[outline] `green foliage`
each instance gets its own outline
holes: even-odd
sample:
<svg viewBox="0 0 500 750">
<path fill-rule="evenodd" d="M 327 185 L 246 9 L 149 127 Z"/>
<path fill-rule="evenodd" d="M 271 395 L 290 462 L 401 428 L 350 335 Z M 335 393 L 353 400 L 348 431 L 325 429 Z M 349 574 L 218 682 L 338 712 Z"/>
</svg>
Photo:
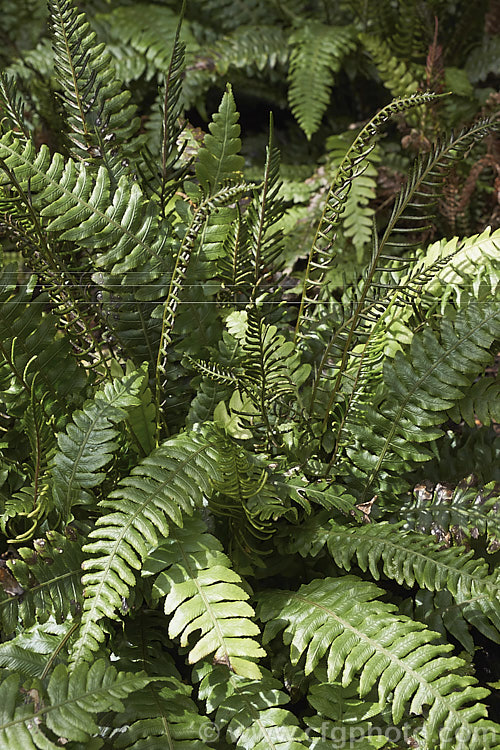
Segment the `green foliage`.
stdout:
<svg viewBox="0 0 500 750">
<path fill-rule="evenodd" d="M 500 250 L 497 191 L 499 121 L 492 89 L 496 19 L 492 4 L 473 11 L 462 3 L 336 2 L 208 0 L 155 4 L 135 0 L 118 5 L 92 0 L 80 12 L 74 0 L 50 0 L 48 11 L 8 0 L 3 16 L 0 103 L 0 747 L 26 750 L 124 748 L 329 750 L 340 736 L 360 748 L 398 748 L 402 743 L 427 750 L 500 748 L 489 689 L 500 676 L 481 667 L 500 640 L 498 553 L 500 545 L 498 453 L 500 316 L 497 297 Z"/>
</svg>

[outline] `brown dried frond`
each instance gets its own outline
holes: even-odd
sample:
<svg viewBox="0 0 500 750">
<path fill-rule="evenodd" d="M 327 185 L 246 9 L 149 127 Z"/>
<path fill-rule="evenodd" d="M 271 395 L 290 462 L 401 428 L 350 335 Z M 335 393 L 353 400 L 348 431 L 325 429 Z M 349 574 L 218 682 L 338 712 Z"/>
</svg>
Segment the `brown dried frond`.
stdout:
<svg viewBox="0 0 500 750">
<path fill-rule="evenodd" d="M 443 48 L 438 42 L 438 20 L 435 16 L 435 25 L 433 41 L 429 47 L 426 63 L 425 73 L 427 90 L 431 90 L 437 93 L 442 93 L 444 86 L 444 82 L 445 74 L 443 60 Z"/>
<path fill-rule="evenodd" d="M 486 34 L 493 35 L 500 34 L 500 0 L 490 0 L 489 7 L 487 12 L 485 16 L 485 24 L 484 29 Z"/>
<path fill-rule="evenodd" d="M 456 170 L 452 170 L 444 182 L 443 187 L 442 197 L 439 204 L 440 213 L 444 216 L 448 223 L 452 232 L 455 233 L 457 229 L 458 207 L 460 199 L 460 193 L 459 178 Z"/>
</svg>

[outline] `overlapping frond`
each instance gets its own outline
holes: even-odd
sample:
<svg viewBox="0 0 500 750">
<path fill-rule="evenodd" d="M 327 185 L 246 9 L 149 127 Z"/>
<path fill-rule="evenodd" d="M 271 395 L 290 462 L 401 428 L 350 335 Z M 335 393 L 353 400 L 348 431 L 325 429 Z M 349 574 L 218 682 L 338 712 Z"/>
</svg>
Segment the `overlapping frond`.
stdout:
<svg viewBox="0 0 500 750">
<path fill-rule="evenodd" d="M 98 660 L 91 665 L 79 664 L 71 674 L 65 665 L 61 664 L 54 669 L 45 691 L 37 682 L 29 691 L 29 700 L 23 703 L 18 674 L 11 674 L 0 684 L 0 740 L 4 746 L 17 750 L 55 750 L 63 742 L 88 742 L 98 731 L 97 714 L 107 711 L 117 712 L 123 710 L 123 699 L 131 693 L 144 687 L 151 679 L 144 675 L 119 672 L 103 660 Z"/>
<path fill-rule="evenodd" d="M 82 600 L 81 567 L 83 556 L 81 548 L 83 539 L 69 526 L 65 535 L 49 530 L 45 536 L 34 541 L 33 548 L 21 547 L 18 551 L 19 556 L 9 561 L 2 577 L 6 582 L 0 594 L 0 617 L 3 633 L 10 634 L 16 632 L 20 624 L 27 628 L 37 622 L 44 622 L 52 614 L 58 623 L 75 612 Z"/>
<path fill-rule="evenodd" d="M 335 261 L 335 242 L 341 219 L 354 179 L 365 171 L 367 159 L 375 147 L 374 140 L 379 133 L 381 128 L 391 117 L 399 112 L 405 112 L 415 107 L 429 102 L 436 98 L 434 94 L 424 93 L 393 101 L 385 107 L 363 128 L 350 147 L 340 165 L 326 197 L 323 210 L 308 258 L 302 289 L 301 300 L 296 325 L 296 336 L 306 334 L 309 318 L 314 316 L 314 305 L 321 293 L 321 286 L 327 271 Z"/>
<path fill-rule="evenodd" d="M 490 575 L 486 561 L 475 557 L 473 551 L 466 552 L 463 547 L 452 547 L 443 550 L 441 545 L 427 535 L 403 531 L 403 524 L 374 523 L 350 528 L 331 521 L 327 541 L 328 550 L 338 566 L 350 571 L 354 559 L 363 572 L 369 570 L 375 581 L 380 579 L 380 569 L 388 577 L 411 588 L 416 584 L 431 591 L 447 590 L 459 606 L 463 617 L 491 639 L 500 643 L 500 617 L 496 603 L 500 597 L 500 578 L 497 572 Z"/>
<path fill-rule="evenodd" d="M 417 66 L 409 64 L 395 55 L 388 43 L 376 35 L 368 33 L 360 33 L 360 40 L 371 57 L 384 84 L 394 97 L 408 96 L 418 91 L 423 69 L 419 70 Z"/>
<path fill-rule="evenodd" d="M 258 626 L 252 621 L 255 612 L 247 602 L 249 595 L 241 586 L 241 578 L 232 568 L 229 558 L 223 553 L 221 544 L 218 539 L 206 531 L 206 527 L 200 518 L 194 517 L 186 520 L 183 528 L 172 530 L 170 536 L 149 557 L 144 570 L 144 574 L 157 574 L 153 585 L 157 595 L 165 596 L 164 611 L 170 618 L 167 632 L 171 638 L 180 637 L 181 646 L 188 646 L 191 634 L 199 632 L 197 640 L 189 653 L 189 662 L 194 663 L 212 654 L 214 662 L 226 664 L 235 673 L 254 679 L 260 678 L 260 671 L 255 661 L 266 654 L 255 639 L 259 632 Z"/>
<path fill-rule="evenodd" d="M 211 746 L 204 741 L 210 742 L 213 735 L 211 722 L 207 717 L 200 714 L 195 703 L 190 696 L 192 688 L 174 676 L 168 676 L 157 691 L 153 686 L 148 686 L 142 690 L 135 691 L 129 699 L 124 701 L 125 710 L 114 717 L 114 726 L 120 730 L 114 742 L 115 748 L 135 750 L 148 750 L 153 747 L 168 747 L 177 750 L 209 750 Z"/>
<path fill-rule="evenodd" d="M 125 157 L 131 149 L 124 148 L 139 127 L 139 119 L 135 114 L 135 107 L 127 103 L 130 98 L 130 92 L 122 90 L 120 82 L 115 78 L 110 56 L 103 43 L 96 45 L 96 34 L 91 29 L 83 14 L 79 14 L 73 0 L 50 0 L 49 5 L 54 51 L 54 61 L 62 90 L 61 97 L 67 116 L 66 121 L 75 156 L 97 164 L 104 164 L 116 177 L 124 171 Z"/>
<path fill-rule="evenodd" d="M 424 484 L 416 486 L 411 496 L 403 502 L 397 514 L 397 519 L 404 519 L 407 527 L 427 533 L 434 531 L 439 539 L 446 539 L 447 535 L 452 534 L 459 540 L 464 538 L 473 539 L 484 535 L 491 548 L 487 551 L 495 551 L 500 540 L 500 515 L 498 511 L 498 492 L 494 481 L 488 484 L 483 488 L 474 486 L 474 477 L 470 477 L 468 481 L 464 481 L 453 490 L 442 484 L 428 487 Z"/>
<path fill-rule="evenodd" d="M 85 382 L 84 373 L 71 355 L 71 347 L 69 341 L 58 336 L 55 317 L 43 313 L 43 307 L 48 297 L 43 294 L 33 299 L 33 291 L 36 281 L 34 276 L 27 284 L 17 285 L 17 267 L 13 264 L 3 268 L 0 273 L 0 354 L 2 362 L 10 374 L 10 385 L 5 391 L 2 398 L 14 409 L 25 408 L 32 397 L 32 384 L 36 375 L 35 394 L 38 401 L 45 392 L 45 410 L 58 416 L 65 412 L 72 400 L 78 401 L 79 393 Z"/>
<path fill-rule="evenodd" d="M 278 750 L 304 750 L 309 744 L 305 733 L 299 726 L 296 718 L 291 711 L 280 707 L 289 702 L 289 698 L 284 692 L 280 683 L 265 669 L 261 680 L 252 680 L 232 674 L 225 667 L 204 665 L 199 671 L 200 684 L 199 697 L 207 702 L 207 711 L 212 712 L 216 710 L 215 725 L 217 733 L 225 730 L 225 739 L 243 750 L 267 750 L 271 748 Z"/>
<path fill-rule="evenodd" d="M 141 403 L 137 395 L 146 375 L 144 367 L 142 372 L 136 372 L 117 378 L 97 391 L 93 399 L 86 402 L 81 410 L 74 413 L 64 432 L 59 433 L 57 440 L 59 448 L 53 459 L 51 469 L 54 506 L 66 522 L 74 505 L 91 505 L 95 502 L 89 490 L 102 483 L 106 476 L 102 470 L 111 460 L 117 446 L 116 439 L 118 432 L 115 426 L 126 418 L 134 408 L 138 408 Z"/>
<path fill-rule="evenodd" d="M 166 233 L 159 231 L 158 222 L 158 208 L 150 201 L 145 201 L 139 186 L 125 175 L 120 178 L 117 188 L 113 190 L 108 172 L 103 166 L 95 173 L 84 165 L 70 159 L 65 162 L 62 156 L 56 152 L 51 158 L 48 148 L 43 145 L 37 154 L 31 141 L 25 145 L 9 132 L 0 140 L 0 157 L 14 174 L 19 185 L 30 192 L 30 201 L 43 219 L 48 221 L 44 228 L 50 233 L 57 232 L 61 239 L 76 242 L 81 246 L 102 251 L 95 263 L 116 275 L 139 268 L 152 259 L 157 261 L 167 239 Z"/>
<path fill-rule="evenodd" d="M 367 406 L 361 419 L 361 413 L 352 429 L 361 449 L 347 451 L 364 480 L 365 497 L 381 472 L 401 472 L 406 465 L 409 469 L 415 462 L 428 460 L 432 455 L 425 445 L 441 435 L 442 431 L 436 426 L 445 421 L 447 411 L 463 398 L 472 381 L 480 374 L 491 359 L 490 347 L 500 336 L 500 316 L 495 305 L 476 305 L 472 303 L 459 309 L 454 322 L 444 317 L 439 327 L 439 337 L 428 329 L 414 336 L 408 353 L 397 352 L 393 361 L 385 362 L 384 377 L 387 389 L 384 401 L 378 410 Z"/>
<path fill-rule="evenodd" d="M 268 637 L 273 637 L 284 628 L 284 642 L 289 643 L 292 663 L 305 659 L 305 672 L 310 674 L 325 658 L 329 682 L 342 675 L 342 684 L 346 687 L 359 674 L 360 683 L 359 692 L 362 697 L 377 683 L 379 702 L 384 704 L 392 693 L 392 714 L 394 722 L 399 723 L 406 712 L 425 715 L 424 729 L 427 742 L 431 745 L 437 742 L 443 750 L 468 747 L 478 750 L 498 742 L 499 726 L 486 719 L 486 707 L 478 702 L 488 694 L 484 688 L 476 687 L 474 678 L 462 675 L 459 670 L 465 662 L 457 657 L 445 656 L 452 647 L 433 644 L 438 635 L 424 626 L 394 612 L 395 606 L 376 600 L 383 591 L 373 584 L 352 576 L 345 576 L 339 579 L 329 578 L 303 585 L 297 592 L 268 591 L 260 597 L 260 618 L 267 623 Z"/>
<path fill-rule="evenodd" d="M 77 664 L 81 659 L 89 661 L 105 637 L 100 622 L 106 616 L 112 618 L 135 582 L 135 571 L 140 570 L 151 551 L 158 543 L 159 538 L 168 538 L 171 523 L 182 526 L 184 514 L 191 514 L 194 507 L 201 505 L 203 496 L 211 493 L 210 478 L 217 475 L 216 450 L 217 436 L 211 440 L 202 434 L 192 433 L 179 435 L 156 449 L 131 471 L 99 506 L 105 511 L 98 519 L 84 550 L 90 557 L 83 563 L 85 595 L 81 626 L 77 642 L 72 653 L 72 663 Z"/>
</svg>

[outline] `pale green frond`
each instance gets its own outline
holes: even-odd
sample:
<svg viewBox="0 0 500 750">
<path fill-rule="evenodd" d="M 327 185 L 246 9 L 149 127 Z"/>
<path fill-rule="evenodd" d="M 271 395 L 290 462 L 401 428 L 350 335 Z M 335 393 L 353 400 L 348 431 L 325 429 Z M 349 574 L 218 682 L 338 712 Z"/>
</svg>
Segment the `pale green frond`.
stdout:
<svg viewBox="0 0 500 750">
<path fill-rule="evenodd" d="M 464 662 L 457 657 L 445 656 L 452 646 L 431 644 L 439 636 L 422 625 L 394 612 L 394 606 L 377 600 L 383 590 L 352 575 L 336 579 L 328 578 L 304 585 L 296 592 L 268 591 L 260 596 L 259 617 L 268 624 L 266 628 L 273 637 L 284 628 L 284 642 L 289 644 L 292 664 L 305 657 L 305 674 L 312 672 L 325 658 L 329 682 L 342 675 L 342 686 L 348 686 L 359 673 L 360 684 L 359 693 L 364 697 L 377 683 L 379 701 L 383 706 L 391 694 L 393 721 L 399 723 L 406 712 L 425 715 L 425 731 L 428 744 L 437 742 L 442 750 L 470 747 L 474 750 L 483 750 L 485 743 L 498 743 L 500 727 L 487 719 L 487 708 L 478 702 L 487 695 L 487 690 L 475 686 L 475 678 L 463 676 L 459 671 Z"/>
<path fill-rule="evenodd" d="M 255 612 L 247 602 L 249 595 L 241 586 L 241 578 L 232 568 L 229 558 L 222 552 L 222 546 L 217 538 L 207 532 L 205 525 L 198 517 L 187 519 L 182 529 L 172 529 L 170 536 L 149 557 L 143 574 L 158 574 L 153 585 L 157 595 L 165 596 L 164 612 L 171 616 L 168 627 L 168 633 L 171 638 L 180 638 L 180 646 L 188 646 L 191 634 L 196 633 L 197 639 L 189 653 L 189 662 L 194 663 L 213 654 L 214 661 L 226 664 L 237 674 L 255 679 L 260 678 L 260 671 L 254 660 L 266 654 L 254 638 L 260 633 L 257 626 L 252 620 Z"/>
<path fill-rule="evenodd" d="M 100 505 L 104 512 L 97 520 L 95 529 L 89 535 L 90 543 L 84 546 L 84 552 L 91 555 L 82 565 L 85 572 L 83 579 L 85 597 L 81 626 L 76 644 L 71 655 L 72 664 L 77 664 L 82 660 L 89 661 L 105 637 L 100 623 L 103 617 L 113 618 L 135 582 L 136 571 L 140 570 L 160 538 L 168 537 L 171 524 L 182 526 L 184 514 L 191 515 L 195 506 L 200 506 L 204 495 L 209 495 L 211 491 L 210 479 L 217 475 L 216 452 L 217 436 L 210 438 L 201 433 L 192 432 L 180 435 L 162 444 L 130 472 Z"/>
<path fill-rule="evenodd" d="M 80 663 L 71 674 L 62 663 L 54 669 L 45 694 L 36 683 L 29 693 L 28 702 L 22 703 L 18 674 L 12 674 L 0 684 L 0 741 L 4 747 L 14 750 L 51 750 L 69 741 L 87 742 L 98 733 L 97 715 L 108 710 L 116 712 L 123 710 L 123 700 L 127 695 L 144 687 L 152 679 L 143 675 L 117 672 L 115 668 L 106 664 L 105 660 L 99 660 L 90 665 Z M 47 729 L 55 736 L 57 744 L 48 739 Z"/>
<path fill-rule="evenodd" d="M 210 132 L 205 136 L 203 148 L 199 150 L 196 168 L 196 174 L 203 190 L 206 195 L 214 195 L 229 180 L 240 181 L 244 160 L 239 154 L 241 146 L 240 133 L 240 127 L 238 123 L 239 115 L 236 109 L 231 87 L 228 85 L 221 102 L 218 112 L 214 114 L 213 120 L 209 125 Z"/>
</svg>

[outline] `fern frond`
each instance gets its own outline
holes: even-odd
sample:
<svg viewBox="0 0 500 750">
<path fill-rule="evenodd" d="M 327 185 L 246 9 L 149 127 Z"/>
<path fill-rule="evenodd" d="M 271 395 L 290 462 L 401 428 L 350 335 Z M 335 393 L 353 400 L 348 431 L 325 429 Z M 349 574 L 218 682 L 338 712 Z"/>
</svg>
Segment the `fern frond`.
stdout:
<svg viewBox="0 0 500 750">
<path fill-rule="evenodd" d="M 214 42 L 193 51 L 188 60 L 183 94 L 187 107 L 200 102 L 202 96 L 214 82 L 227 80 L 230 73 L 242 71 L 248 74 L 249 69 L 255 71 L 257 76 L 268 70 L 278 69 L 286 64 L 289 56 L 288 37 L 284 29 L 277 25 L 271 25 L 269 17 L 269 5 L 267 5 L 265 18 L 258 24 L 255 17 L 245 25 L 239 24 Z M 235 8 L 233 1 L 228 16 L 234 17 Z M 270 99 L 270 92 L 263 89 L 262 94 L 266 99 Z M 251 83 L 255 86 L 255 78 Z"/>
<path fill-rule="evenodd" d="M 24 116 L 24 104 L 21 96 L 16 89 L 15 80 L 2 72 L 0 75 L 0 106 L 4 113 L 0 123 L 0 129 L 3 131 L 15 129 L 18 134 L 28 140 L 29 135 Z"/>
<path fill-rule="evenodd" d="M 382 591 L 371 583 L 365 582 L 353 576 L 345 576 L 338 579 L 328 578 L 303 585 L 298 592 L 269 591 L 261 595 L 259 612 L 262 620 L 268 623 L 264 635 L 274 636 L 285 627 L 284 642 L 290 644 L 291 661 L 295 664 L 304 656 L 306 674 L 312 672 L 324 657 L 327 663 L 328 681 L 333 681 L 342 673 L 342 685 L 349 686 L 356 674 L 360 675 L 359 693 L 363 698 L 377 682 L 379 702 L 384 705 L 392 692 L 392 716 L 395 724 L 400 723 L 407 709 L 414 714 L 425 713 L 425 736 L 430 745 L 437 743 L 442 750 L 460 747 L 482 750 L 487 742 L 498 742 L 499 726 L 484 718 L 487 714 L 486 707 L 478 702 L 487 695 L 486 689 L 476 687 L 474 678 L 462 676 L 458 671 L 464 663 L 461 658 L 444 656 L 452 646 L 431 644 L 439 636 L 424 626 L 394 612 L 394 606 L 377 600 Z"/>
<path fill-rule="evenodd" d="M 65 536 L 55 531 L 48 531 L 44 537 L 33 541 L 33 548 L 21 547 L 18 551 L 20 557 L 8 562 L 8 568 L 11 572 L 17 585 L 17 595 L 8 595 L 0 590 L 0 617 L 3 633 L 10 634 L 16 632 L 21 622 L 26 629 L 36 622 L 45 622 L 52 613 L 56 621 L 61 622 L 79 607 L 82 599 L 82 588 L 80 582 L 83 555 L 81 550 L 82 540 L 70 526 Z"/>
<path fill-rule="evenodd" d="M 207 717 L 199 714 L 196 704 L 190 697 L 191 688 L 179 679 L 169 676 L 159 690 L 155 690 L 153 685 L 133 693 L 132 697 L 124 701 L 125 710 L 114 717 L 114 725 L 121 730 L 115 738 L 113 743 L 116 748 L 127 748 L 131 750 L 149 750 L 153 747 L 170 747 L 176 750 L 210 750 L 204 739 L 210 740 L 213 733 L 211 723 Z"/>
<path fill-rule="evenodd" d="M 453 299 L 459 305 L 465 289 L 465 296 L 472 294 L 478 299 L 495 294 L 500 283 L 500 274 L 498 267 L 500 260 L 500 229 L 493 231 L 488 226 L 482 233 L 465 238 L 459 242 L 457 238 L 447 241 L 440 241 L 430 246 L 426 254 L 429 259 L 440 258 L 448 259 L 445 266 L 423 287 L 423 293 L 428 296 L 427 305 L 435 304 L 435 299 L 439 298 L 441 310 Z"/>
<path fill-rule="evenodd" d="M 86 402 L 82 409 L 72 414 L 72 420 L 58 437 L 59 450 L 55 455 L 51 465 L 52 481 L 52 490 L 55 506 L 63 521 L 67 522 L 73 505 L 92 505 L 94 501 L 88 490 L 102 483 L 106 475 L 101 471 L 110 461 L 117 446 L 115 440 L 119 431 L 114 427 L 126 418 L 133 408 L 140 405 L 138 394 L 146 375 L 146 371 L 144 367 L 141 372 L 136 371 L 114 380 L 96 392 L 94 398 Z"/>
<path fill-rule="evenodd" d="M 58 624 L 51 617 L 46 623 L 37 623 L 29 628 L 25 629 L 14 638 L 0 645 L 0 666 L 12 672 L 16 672 L 26 677 L 38 677 L 43 679 L 53 667 L 62 661 L 65 655 L 65 648 L 69 640 L 76 629 L 77 625 L 69 621 Z"/>
<path fill-rule="evenodd" d="M 253 660 L 266 654 L 254 639 L 259 633 L 259 629 L 251 619 L 254 615 L 253 608 L 245 601 L 250 597 L 241 586 L 241 578 L 231 567 L 230 560 L 222 551 L 222 546 L 216 538 L 208 533 L 202 519 L 194 517 L 186 520 L 183 528 L 171 531 L 171 535 L 149 556 L 143 574 L 160 574 L 155 578 L 153 591 L 158 595 L 165 596 L 164 612 L 171 617 L 167 633 L 172 638 L 180 637 L 181 646 L 187 646 L 191 634 L 200 631 L 196 642 L 189 652 L 188 662 L 194 663 L 212 654 L 214 663 L 225 663 L 233 672 L 257 680 L 262 674 Z"/>
<path fill-rule="evenodd" d="M 5 394 L 4 399 L 15 408 L 15 404 L 26 406 L 32 395 L 32 384 L 36 375 L 35 394 L 38 401 L 44 393 L 47 412 L 59 417 L 78 396 L 85 383 L 85 376 L 72 357 L 70 344 L 66 339 L 59 337 L 54 317 L 43 313 L 43 304 L 48 298 L 42 294 L 33 301 L 32 294 L 36 277 L 32 277 L 28 284 L 16 286 L 17 270 L 15 264 L 0 269 L 0 357 L 11 372 L 11 395 Z"/>
<path fill-rule="evenodd" d="M 488 637 L 496 642 L 500 642 L 500 618 L 496 602 L 500 597 L 500 575 L 490 575 L 486 561 L 474 558 L 473 551 L 466 552 L 462 546 L 444 549 L 428 535 L 402 531 L 402 524 L 373 523 L 354 528 L 343 526 L 331 521 L 327 543 L 329 551 L 338 566 L 350 571 L 354 557 L 362 571 L 369 570 L 375 581 L 380 579 L 379 565 L 387 577 L 411 588 L 416 584 L 431 591 L 447 590 L 460 607 L 463 617 Z"/>
<path fill-rule="evenodd" d="M 489 350 L 494 341 L 500 337 L 500 318 L 496 305 L 470 305 L 461 307 L 453 322 L 445 318 L 441 321 L 440 330 L 441 342 L 428 328 L 413 338 L 409 353 L 397 352 L 393 362 L 387 362 L 384 368 L 384 379 L 389 390 L 385 402 L 378 412 L 367 408 L 364 413 L 370 424 L 369 429 L 357 419 L 355 431 L 360 438 L 366 452 L 349 450 L 348 454 L 361 471 L 369 474 L 364 483 L 366 494 L 385 464 L 385 469 L 401 471 L 402 466 L 411 466 L 411 462 L 427 460 L 430 454 L 423 444 L 443 434 L 436 426 L 445 420 L 446 411 L 463 398 L 464 391 L 492 357 Z"/>
<path fill-rule="evenodd" d="M 152 3 L 115 6 L 110 11 L 98 14 L 98 22 L 104 26 L 104 33 L 109 40 L 108 48 L 113 56 L 113 61 L 121 76 L 126 80 L 140 79 L 143 75 L 148 81 L 159 72 L 162 76 L 168 74 L 172 59 L 172 54 L 181 14 L 164 5 L 160 6 Z M 198 48 L 191 30 L 189 20 L 185 19 L 182 23 L 179 40 L 189 48 Z"/>
<path fill-rule="evenodd" d="M 457 424 L 463 419 L 469 426 L 474 427 L 477 419 L 482 424 L 487 426 L 493 423 L 500 423 L 500 378 L 484 377 L 474 383 L 467 391 L 465 395 L 452 409 L 448 411 L 450 418 Z"/>
<path fill-rule="evenodd" d="M 116 712 L 123 710 L 123 699 L 131 693 L 144 687 L 152 679 L 145 676 L 118 672 L 102 659 L 91 665 L 79 664 L 70 675 L 65 665 L 60 664 L 54 669 L 47 687 L 47 702 L 43 699 L 45 695 L 38 685 L 32 689 L 31 700 L 25 704 L 15 703 L 20 699 L 19 676 L 13 673 L 0 684 L 0 740 L 4 746 L 17 750 L 54 750 L 58 746 L 49 740 L 50 733 L 64 741 L 87 742 L 98 734 L 97 715 L 108 710 Z"/>
<path fill-rule="evenodd" d="M 276 270 L 274 266 L 278 257 L 282 251 L 282 231 L 275 228 L 284 213 L 284 203 L 278 196 L 281 185 L 279 172 L 280 162 L 280 153 L 273 145 L 273 122 L 271 117 L 270 126 L 269 141 L 266 152 L 266 159 L 262 186 L 259 191 L 255 191 L 253 201 L 249 204 L 245 217 L 246 223 L 248 228 L 249 248 L 253 261 L 254 274 L 252 295 L 254 299 L 258 292 L 258 285 L 271 276 Z"/>
<path fill-rule="evenodd" d="M 244 183 L 221 188 L 214 195 L 209 195 L 195 208 L 190 223 L 178 248 L 167 294 L 163 307 L 163 316 L 161 334 L 156 363 L 156 395 L 158 420 L 160 416 L 160 407 L 164 404 L 163 399 L 167 378 L 167 366 L 168 350 L 172 340 L 172 333 L 176 318 L 180 298 L 187 272 L 190 259 L 198 241 L 204 225 L 212 212 L 239 199 L 248 189 Z"/>
<path fill-rule="evenodd" d="M 302 289 L 300 305 L 295 329 L 297 337 L 306 335 L 308 318 L 314 317 L 313 308 L 321 291 L 321 287 L 326 273 L 335 260 L 334 248 L 341 219 L 354 179 L 362 175 L 366 168 L 366 161 L 375 147 L 374 140 L 385 123 L 394 115 L 434 100 L 436 95 L 425 93 L 394 101 L 385 107 L 363 128 L 350 147 L 340 165 L 326 197 L 323 210 L 308 258 Z"/>
<path fill-rule="evenodd" d="M 203 148 L 199 150 L 196 168 L 196 174 L 205 195 L 213 196 L 220 190 L 221 186 L 230 181 L 240 180 L 244 162 L 244 158 L 238 154 L 241 148 L 240 129 L 238 123 L 239 115 L 236 109 L 231 87 L 228 85 L 221 102 L 218 112 L 213 115 L 213 119 L 209 126 L 210 133 L 205 136 Z"/>
<path fill-rule="evenodd" d="M 124 175 L 120 178 L 117 188 L 113 192 L 109 172 L 102 165 L 94 176 L 82 162 L 78 164 L 71 160 L 65 162 L 62 156 L 56 153 L 51 157 L 47 147 L 43 145 L 37 155 L 30 141 L 25 145 L 8 132 L 0 141 L 0 157 L 25 192 L 29 192 L 32 204 L 43 220 L 49 219 L 45 229 L 50 233 L 57 232 L 61 239 L 76 242 L 82 247 L 98 249 L 102 251 L 96 262 L 98 266 L 105 268 L 117 276 L 132 269 L 136 270 L 152 259 L 158 263 L 158 258 L 168 239 L 158 225 L 158 208 L 151 202 L 146 202 L 138 185 Z"/>
<path fill-rule="evenodd" d="M 359 37 L 361 42 L 371 57 L 384 84 L 393 97 L 405 97 L 416 93 L 423 78 L 423 66 L 420 70 L 417 66 L 408 64 L 402 59 L 396 58 L 387 42 L 373 34 L 361 33 Z"/>
<path fill-rule="evenodd" d="M 54 61 L 62 89 L 62 101 L 67 114 L 67 124 L 70 130 L 68 135 L 74 146 L 74 155 L 97 164 L 104 162 L 116 178 L 123 170 L 123 160 L 127 152 L 123 147 L 138 129 L 139 119 L 135 114 L 135 108 L 127 103 L 131 93 L 121 90 L 121 84 L 115 79 L 110 56 L 105 50 L 105 44 L 96 44 L 96 34 L 91 30 L 84 14 L 79 14 L 72 0 L 49 0 L 49 6 L 54 48 Z"/>
<path fill-rule="evenodd" d="M 175 168 L 178 160 L 177 140 L 182 130 L 180 119 L 183 110 L 181 97 L 182 91 L 182 77 L 184 70 L 185 44 L 180 41 L 181 24 L 185 9 L 185 0 L 183 0 L 178 27 L 176 31 L 169 68 L 165 77 L 162 106 L 163 121 L 162 127 L 160 200 L 162 210 L 164 215 L 166 205 L 173 193 L 172 185 L 167 189 L 168 184 L 172 179 L 179 180 L 186 174 L 187 167 Z"/>
<path fill-rule="evenodd" d="M 309 744 L 305 733 L 299 726 L 296 718 L 290 710 L 279 707 L 289 702 L 289 698 L 283 691 L 280 683 L 264 670 L 262 679 L 257 681 L 247 679 L 230 673 L 225 667 L 218 665 L 214 667 L 203 665 L 199 671 L 200 685 L 199 698 L 207 701 L 207 712 L 217 711 L 215 721 L 216 729 L 226 728 L 226 740 L 244 750 L 270 750 L 304 750 Z"/>
<path fill-rule="evenodd" d="M 292 33 L 288 42 L 292 48 L 290 58 L 288 79 L 289 83 L 288 99 L 291 110 L 309 140 L 319 127 L 323 115 L 328 105 L 335 74 L 340 69 L 343 59 L 355 46 L 354 30 L 350 27 L 329 26 L 316 22 L 309 21 Z"/>
<path fill-rule="evenodd" d="M 203 495 L 209 496 L 211 491 L 211 478 L 217 475 L 216 451 L 217 437 L 211 438 L 194 432 L 182 434 L 160 446 L 141 462 L 99 506 L 110 512 L 99 517 L 84 551 L 91 555 L 82 566 L 86 572 L 82 580 L 86 591 L 81 626 L 77 642 L 71 656 L 72 663 L 76 664 L 81 660 L 90 660 L 105 636 L 99 621 L 105 616 L 114 618 L 114 612 L 135 582 L 135 571 L 140 570 L 151 551 L 158 543 L 158 539 L 168 537 L 170 524 L 182 525 L 183 515 L 192 513 L 193 507 L 202 503 Z"/>
<path fill-rule="evenodd" d="M 454 533 L 458 539 L 485 536 L 494 551 L 500 540 L 500 519 L 498 511 L 498 493 L 493 482 L 483 488 L 472 486 L 470 481 L 464 481 L 451 492 L 447 487 L 437 484 L 431 491 L 424 485 L 418 485 L 414 490 L 411 497 L 401 505 L 397 517 L 404 519 L 409 528 L 429 533 L 433 530 L 438 534 L 438 538 L 445 538 L 447 534 Z"/>
<path fill-rule="evenodd" d="M 434 211 L 437 200 L 436 194 L 447 172 L 453 164 L 461 158 L 477 143 L 499 127 L 495 118 L 482 118 L 469 127 L 464 128 L 461 132 L 437 143 L 425 157 L 418 157 L 406 183 L 397 198 L 379 246 L 379 255 L 387 248 L 392 248 L 388 251 L 394 253 L 393 248 L 411 248 L 418 243 L 408 241 L 408 233 L 421 232 L 428 227 Z"/>
</svg>

